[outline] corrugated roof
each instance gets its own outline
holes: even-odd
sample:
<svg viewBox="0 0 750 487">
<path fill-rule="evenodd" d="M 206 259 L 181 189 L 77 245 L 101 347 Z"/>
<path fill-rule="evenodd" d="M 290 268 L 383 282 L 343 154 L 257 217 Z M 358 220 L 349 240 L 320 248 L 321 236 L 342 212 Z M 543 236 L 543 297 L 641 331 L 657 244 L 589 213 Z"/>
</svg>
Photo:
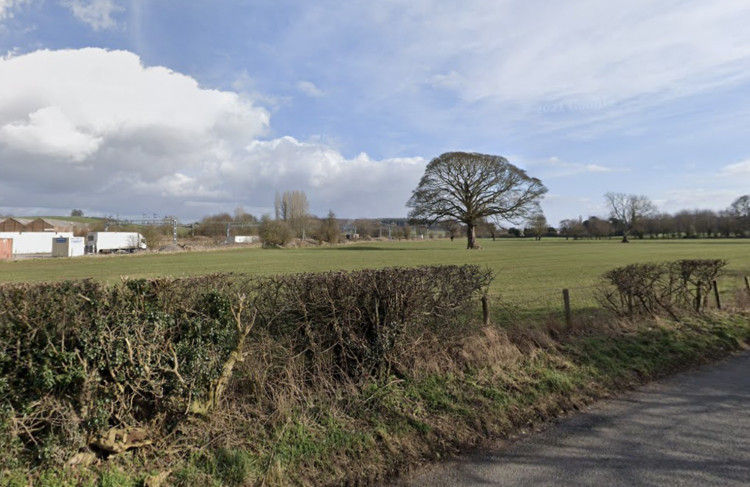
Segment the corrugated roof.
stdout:
<svg viewBox="0 0 750 487">
<path fill-rule="evenodd" d="M 71 227 L 75 225 L 75 223 L 70 221 L 64 220 L 48 219 L 44 218 L 40 218 L 37 220 L 41 220 L 55 227 Z"/>
<path fill-rule="evenodd" d="M 33 221 L 32 219 L 20 218 L 18 218 L 13 217 L 8 219 L 8 220 L 12 220 L 17 222 L 22 225 L 27 225 Z"/>
</svg>

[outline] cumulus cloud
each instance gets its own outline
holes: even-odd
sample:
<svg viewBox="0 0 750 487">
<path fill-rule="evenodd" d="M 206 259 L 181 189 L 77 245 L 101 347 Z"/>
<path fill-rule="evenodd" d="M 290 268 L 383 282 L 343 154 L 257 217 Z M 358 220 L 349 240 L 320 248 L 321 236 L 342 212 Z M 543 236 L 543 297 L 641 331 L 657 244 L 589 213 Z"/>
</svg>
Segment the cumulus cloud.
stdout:
<svg viewBox="0 0 750 487">
<path fill-rule="evenodd" d="M 87 24 L 94 30 L 102 30 L 114 28 L 116 23 L 112 16 L 117 12 L 124 11 L 123 7 L 116 5 L 115 0 L 67 0 L 63 4 L 69 8 L 75 17 L 81 21 Z"/>
<path fill-rule="evenodd" d="M 269 112 L 238 93 L 201 88 L 194 79 L 162 67 L 145 67 L 135 53 L 88 48 L 79 50 L 41 51 L 0 59 L 0 187 L 3 211 L 13 213 L 12 208 L 85 208 L 87 213 L 137 215 L 143 212 L 176 215 L 186 219 L 203 216 L 194 212 L 204 208 L 230 209 L 239 204 L 249 207 L 271 207 L 275 192 L 293 189 L 306 190 L 313 209 L 323 214 L 330 208 L 343 216 L 404 215 L 404 204 L 423 171 L 425 162 L 421 158 L 374 160 L 363 154 L 350 158 L 321 143 L 302 142 L 290 137 L 264 140 L 270 130 Z"/>
<path fill-rule="evenodd" d="M 239 192 L 243 190 L 260 193 L 263 201 L 271 201 L 273 188 L 304 189 L 308 194 L 312 209 L 321 215 L 331 209 L 344 216 L 361 216 L 372 217 L 405 214 L 404 205 L 423 173 L 426 162 L 423 158 L 395 158 L 375 161 L 364 153 L 352 158 L 346 158 L 339 152 L 321 143 L 301 142 L 288 136 L 268 141 L 253 141 L 246 147 L 244 157 L 222 167 L 223 178 L 234 185 L 234 191 Z"/>
</svg>

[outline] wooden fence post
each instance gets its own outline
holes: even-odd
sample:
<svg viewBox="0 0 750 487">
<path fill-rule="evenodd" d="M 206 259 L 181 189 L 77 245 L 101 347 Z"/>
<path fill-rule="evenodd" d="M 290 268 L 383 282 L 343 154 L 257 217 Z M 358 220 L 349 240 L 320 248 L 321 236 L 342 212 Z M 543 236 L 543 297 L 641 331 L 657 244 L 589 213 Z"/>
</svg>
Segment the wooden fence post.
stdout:
<svg viewBox="0 0 750 487">
<path fill-rule="evenodd" d="M 718 289 L 717 281 L 713 279 L 713 286 L 714 294 L 716 302 L 717 309 L 721 310 L 721 304 L 720 297 Z"/>
<path fill-rule="evenodd" d="M 563 299 L 565 318 L 566 325 L 569 327 L 571 326 L 571 316 L 570 301 L 569 290 L 564 288 L 562 292 L 563 296 Z"/>
<path fill-rule="evenodd" d="M 744 280 L 746 289 L 748 293 L 749 295 L 750 293 L 750 281 L 747 276 L 744 276 Z"/>
<path fill-rule="evenodd" d="M 487 296 L 486 294 L 482 296 L 482 301 L 483 321 L 484 325 L 489 325 L 490 323 L 489 309 Z"/>
</svg>

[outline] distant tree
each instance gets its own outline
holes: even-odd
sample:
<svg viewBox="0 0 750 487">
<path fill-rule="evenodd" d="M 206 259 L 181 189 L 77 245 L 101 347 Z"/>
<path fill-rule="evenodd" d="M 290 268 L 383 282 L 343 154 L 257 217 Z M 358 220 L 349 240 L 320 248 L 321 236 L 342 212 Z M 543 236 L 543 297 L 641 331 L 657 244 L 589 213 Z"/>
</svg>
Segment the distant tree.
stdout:
<svg viewBox="0 0 750 487">
<path fill-rule="evenodd" d="M 720 211 L 719 213 L 718 230 L 722 236 L 729 237 L 741 234 L 739 219 L 731 210 Z"/>
<path fill-rule="evenodd" d="M 622 227 L 623 238 L 622 242 L 627 244 L 629 235 L 639 231 L 641 222 L 644 217 L 655 212 L 656 208 L 647 196 L 631 195 L 620 193 L 610 193 L 605 194 L 605 201 L 610 210 L 611 217 L 618 222 Z"/>
<path fill-rule="evenodd" d="M 412 229 L 410 225 L 405 225 L 401 227 L 401 232 L 404 239 L 409 240 L 411 237 L 412 233 Z"/>
<path fill-rule="evenodd" d="M 231 222 L 231 231 L 236 235 L 256 235 L 258 232 L 259 220 L 253 215 L 246 212 L 242 206 L 240 206 L 235 209 L 233 218 Z"/>
<path fill-rule="evenodd" d="M 743 195 L 735 200 L 731 205 L 730 208 L 733 213 L 739 216 L 746 217 L 750 217 L 750 195 Z"/>
<path fill-rule="evenodd" d="M 530 222 L 530 227 L 535 240 L 540 241 L 545 234 L 546 234 L 548 225 L 545 216 L 541 213 L 537 213 L 531 217 Z"/>
<path fill-rule="evenodd" d="M 588 235 L 593 238 L 598 239 L 609 236 L 612 231 L 612 227 L 610 223 L 606 220 L 593 216 L 586 220 L 583 224 L 585 230 Z"/>
<path fill-rule="evenodd" d="M 142 235 L 148 249 L 151 250 L 157 250 L 160 246 L 162 242 L 163 236 L 163 232 L 160 225 L 144 225 L 140 230 L 141 235 Z"/>
<path fill-rule="evenodd" d="M 280 219 L 288 223 L 294 232 L 296 237 L 301 238 L 305 238 L 306 229 L 309 219 L 309 205 L 305 191 L 285 191 L 282 195 L 276 194 L 275 203 L 275 207 L 276 219 Z"/>
<path fill-rule="evenodd" d="M 282 246 L 287 244 L 294 238 L 292 230 L 287 223 L 282 220 L 273 219 L 268 215 L 264 215 L 261 219 L 258 229 L 259 236 L 264 246 Z"/>
<path fill-rule="evenodd" d="M 524 218 L 538 209 L 538 202 L 547 190 L 539 179 L 529 177 L 526 172 L 516 167 L 501 156 L 459 152 L 444 153 L 433 159 L 427 166 L 424 174 L 406 205 L 411 208 L 409 217 L 431 223 L 453 220 L 457 220 L 466 225 L 467 249 L 476 249 L 476 227 L 483 219 L 492 218 L 511 221 L 515 219 Z"/>
<path fill-rule="evenodd" d="M 333 244 L 341 242 L 341 230 L 338 221 L 335 216 L 334 212 L 330 210 L 327 217 L 320 221 L 317 231 L 318 240 Z"/>
<path fill-rule="evenodd" d="M 492 238 L 493 242 L 496 239 L 497 229 L 494 223 L 490 221 L 485 220 L 481 220 L 477 225 L 475 233 L 478 238 Z"/>
<path fill-rule="evenodd" d="M 740 233 L 744 234 L 750 230 L 750 195 L 743 195 L 735 200 L 731 205 L 729 210 L 731 214 L 736 217 Z"/>
<path fill-rule="evenodd" d="M 462 230 L 461 225 L 458 221 L 454 220 L 450 220 L 445 222 L 444 226 L 447 234 L 452 242 L 456 237 L 460 236 Z"/>
<path fill-rule="evenodd" d="M 232 216 L 228 213 L 224 212 L 213 215 L 205 216 L 199 221 L 195 227 L 195 234 L 198 235 L 217 238 L 218 237 L 226 236 L 227 224 L 232 222 L 233 220 Z"/>
<path fill-rule="evenodd" d="M 362 238 L 373 238 L 379 236 L 379 225 L 376 220 L 366 219 L 358 219 L 354 221 L 354 225 L 356 229 L 356 233 Z"/>
<path fill-rule="evenodd" d="M 586 234 L 586 230 L 580 217 L 577 219 L 566 219 L 561 221 L 559 225 L 559 234 L 567 239 L 571 238 L 571 237 L 575 240 L 581 238 Z"/>
<path fill-rule="evenodd" d="M 703 236 L 710 237 L 715 236 L 717 232 L 717 216 L 715 212 L 710 210 L 697 210 L 695 213 L 695 225 L 698 233 Z"/>
<path fill-rule="evenodd" d="M 71 217 L 83 217 L 84 215 L 84 214 L 83 210 L 79 209 L 73 209 L 70 214 Z"/>
</svg>

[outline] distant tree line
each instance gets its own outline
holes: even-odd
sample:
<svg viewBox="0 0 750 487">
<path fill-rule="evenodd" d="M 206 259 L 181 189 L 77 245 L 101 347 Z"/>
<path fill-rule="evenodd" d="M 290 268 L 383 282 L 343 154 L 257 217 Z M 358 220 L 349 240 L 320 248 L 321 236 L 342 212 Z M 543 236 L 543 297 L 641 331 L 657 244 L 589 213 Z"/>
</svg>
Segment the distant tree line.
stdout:
<svg viewBox="0 0 750 487">
<path fill-rule="evenodd" d="M 560 222 L 558 231 L 561 236 L 574 239 L 585 238 L 592 238 L 596 239 L 628 236 L 640 239 L 647 238 L 733 238 L 750 236 L 750 195 L 745 195 L 736 199 L 727 209 L 718 211 L 702 209 L 683 210 L 673 214 L 658 211 L 652 203 L 639 196 L 636 210 L 629 213 L 621 211 L 627 204 L 620 202 L 619 211 L 612 211 L 609 218 L 592 216 L 586 219 L 565 219 Z"/>
<path fill-rule="evenodd" d="M 607 193 L 604 198 L 610 210 L 610 216 L 590 216 L 586 218 L 574 218 L 561 220 L 557 229 L 551 226 L 539 210 L 529 215 L 522 226 L 503 228 L 490 218 L 477 219 L 474 230 L 476 238 L 492 238 L 525 237 L 540 240 L 544 237 L 560 236 L 569 239 L 589 239 L 620 238 L 625 242 L 629 238 L 725 238 L 750 237 L 750 194 L 739 197 L 725 210 L 683 210 L 673 214 L 658 211 L 656 207 L 647 197 L 618 193 Z M 258 219 L 239 206 L 232 215 L 226 212 L 204 217 L 193 228 L 194 234 L 217 238 L 236 235 L 258 235 L 266 245 L 285 245 L 295 239 L 306 239 L 326 243 L 337 243 L 345 239 L 391 238 L 396 239 L 447 237 L 453 239 L 467 236 L 467 225 L 452 218 L 429 226 L 417 219 L 398 218 L 386 219 L 338 219 L 332 210 L 323 219 L 310 214 L 306 194 L 301 191 L 289 191 L 276 195 L 273 215 L 265 215 Z"/>
</svg>

